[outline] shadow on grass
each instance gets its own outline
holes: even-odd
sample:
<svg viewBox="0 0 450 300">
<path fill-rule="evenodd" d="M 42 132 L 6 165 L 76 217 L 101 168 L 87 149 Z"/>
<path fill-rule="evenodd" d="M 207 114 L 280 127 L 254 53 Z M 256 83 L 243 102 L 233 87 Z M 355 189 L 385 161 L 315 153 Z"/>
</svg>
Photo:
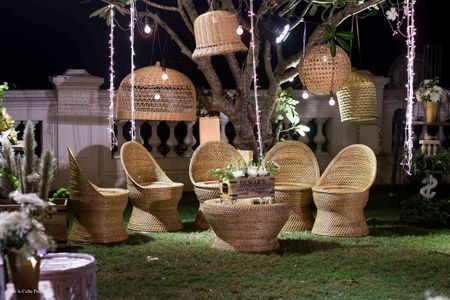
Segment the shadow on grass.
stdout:
<svg viewBox="0 0 450 300">
<path fill-rule="evenodd" d="M 324 252 L 344 247 L 340 243 L 329 241 L 331 242 L 325 241 L 308 240 L 290 239 L 286 239 L 284 240 L 279 240 L 280 244 L 280 248 L 276 252 L 279 254 L 284 254 L 288 252 L 293 252 L 303 254 L 307 254 L 315 252 Z"/>
<path fill-rule="evenodd" d="M 405 225 L 399 224 L 394 224 L 390 223 L 392 224 L 386 226 L 382 226 L 370 227 L 370 231 L 369 236 L 382 237 L 405 236 L 417 236 L 426 235 L 432 232 L 428 229 L 424 228 Z"/>
<path fill-rule="evenodd" d="M 130 234 L 128 239 L 118 244 L 121 245 L 139 245 L 147 243 L 151 241 L 154 241 L 154 238 L 150 237 L 150 236 L 139 233 L 134 233 Z"/>
</svg>

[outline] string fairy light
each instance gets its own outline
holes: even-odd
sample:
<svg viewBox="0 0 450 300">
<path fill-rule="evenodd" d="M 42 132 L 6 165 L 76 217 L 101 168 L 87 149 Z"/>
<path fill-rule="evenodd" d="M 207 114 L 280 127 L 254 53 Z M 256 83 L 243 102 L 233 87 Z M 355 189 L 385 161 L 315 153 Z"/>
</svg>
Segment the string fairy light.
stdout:
<svg viewBox="0 0 450 300">
<path fill-rule="evenodd" d="M 250 8 L 249 12 L 250 22 L 250 29 L 251 39 L 250 46 L 252 50 L 253 75 L 254 94 L 256 121 L 257 133 L 258 153 L 260 161 L 264 160 L 263 159 L 263 146 L 261 133 L 260 116 L 257 87 L 256 59 L 255 56 L 255 48 L 254 17 L 255 17 L 253 4 L 253 0 L 250 0 Z"/>
<path fill-rule="evenodd" d="M 403 167 L 408 175 L 411 175 L 411 168 L 413 144 L 412 116 L 413 114 L 413 102 L 414 92 L 413 88 L 414 78 L 414 70 L 415 48 L 415 37 L 416 31 L 414 17 L 414 8 L 415 0 L 405 0 L 405 5 L 407 9 L 406 13 L 407 27 L 407 37 L 406 41 L 407 49 L 407 76 L 408 80 L 406 86 L 407 93 L 406 100 L 407 103 L 406 108 L 405 142 L 404 143 L 405 155 L 402 162 Z"/>
<path fill-rule="evenodd" d="M 134 39 L 135 19 L 136 5 L 135 0 L 131 0 L 130 9 L 130 34 L 131 56 L 131 65 L 130 88 L 131 110 L 131 126 L 130 133 L 132 141 L 135 141 L 136 137 L 135 118 L 135 98 L 134 89 L 135 81 L 135 77 L 134 54 L 135 56 L 134 47 Z"/>
<path fill-rule="evenodd" d="M 110 10 L 110 24 L 109 45 L 110 55 L 109 78 L 109 100 L 110 100 L 108 121 L 109 125 L 107 131 L 108 131 L 108 135 L 111 139 L 110 148 L 111 151 L 118 143 L 114 130 L 114 98 L 115 94 L 114 85 L 114 78 L 115 74 L 114 69 L 114 26 L 115 28 L 114 19 L 114 7 L 112 4 L 109 6 Z"/>
</svg>

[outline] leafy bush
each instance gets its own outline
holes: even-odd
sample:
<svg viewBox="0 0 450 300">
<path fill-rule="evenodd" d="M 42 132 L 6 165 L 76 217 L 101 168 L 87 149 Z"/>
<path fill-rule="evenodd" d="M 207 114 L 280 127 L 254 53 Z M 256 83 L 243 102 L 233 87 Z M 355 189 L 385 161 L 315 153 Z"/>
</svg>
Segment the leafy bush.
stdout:
<svg viewBox="0 0 450 300">
<path fill-rule="evenodd" d="M 59 188 L 59 189 L 51 195 L 53 196 L 48 199 L 49 202 L 53 202 L 55 199 L 60 198 L 69 198 L 70 196 L 70 190 L 67 188 Z"/>
<path fill-rule="evenodd" d="M 412 166 L 412 170 L 413 174 L 417 174 L 426 173 L 426 171 L 443 171 L 446 175 L 450 168 L 450 152 L 448 151 L 440 152 L 433 156 L 423 154 L 419 151 L 413 152 Z"/>
<path fill-rule="evenodd" d="M 450 227 L 450 197 L 443 197 L 428 199 L 424 198 L 420 195 L 415 195 L 411 197 L 401 201 L 400 219 L 405 223 L 433 227 Z"/>
</svg>

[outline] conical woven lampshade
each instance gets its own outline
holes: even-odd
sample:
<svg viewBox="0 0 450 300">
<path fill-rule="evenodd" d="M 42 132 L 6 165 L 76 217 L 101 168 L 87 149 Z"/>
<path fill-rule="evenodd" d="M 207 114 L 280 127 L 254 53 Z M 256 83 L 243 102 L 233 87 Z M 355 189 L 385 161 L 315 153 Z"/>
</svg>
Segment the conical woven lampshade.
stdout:
<svg viewBox="0 0 450 300">
<path fill-rule="evenodd" d="M 237 18 L 233 13 L 226 11 L 210 11 L 197 17 L 194 22 L 194 29 L 196 48 L 192 55 L 193 58 L 217 55 L 241 51 L 247 51 L 247 47 L 242 42 L 239 35 L 235 32 L 238 26 Z"/>
<path fill-rule="evenodd" d="M 135 102 L 135 118 L 138 120 L 157 120 L 180 121 L 191 121 L 196 119 L 196 95 L 194 86 L 190 79 L 183 74 L 175 70 L 166 68 L 167 80 L 162 80 L 163 71 L 158 62 L 156 65 L 137 69 L 135 72 L 135 84 L 134 88 Z M 131 119 L 130 78 L 130 73 L 122 81 L 118 89 L 116 105 L 118 119 Z"/>
<path fill-rule="evenodd" d="M 351 121 L 364 121 L 377 119 L 378 108 L 377 107 L 377 101 L 376 88 L 374 83 L 370 77 L 354 71 L 352 71 L 349 78 L 342 88 L 336 92 L 339 105 L 340 113 L 342 122 Z"/>
<path fill-rule="evenodd" d="M 336 57 L 331 56 L 329 44 L 322 44 L 310 48 L 306 52 L 304 57 L 300 59 L 299 68 L 299 76 L 302 83 L 306 85 L 307 89 L 315 94 L 320 95 L 328 94 L 331 92 L 336 92 L 345 82 L 348 78 L 351 72 L 351 62 L 344 50 L 337 46 L 336 47 Z"/>
</svg>

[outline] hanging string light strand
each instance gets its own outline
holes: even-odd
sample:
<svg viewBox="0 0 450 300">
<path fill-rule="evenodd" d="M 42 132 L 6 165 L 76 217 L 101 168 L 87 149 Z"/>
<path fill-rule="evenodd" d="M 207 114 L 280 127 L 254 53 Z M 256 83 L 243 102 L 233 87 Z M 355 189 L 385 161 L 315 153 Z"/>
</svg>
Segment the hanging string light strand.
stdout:
<svg viewBox="0 0 450 300">
<path fill-rule="evenodd" d="M 414 17 L 414 8 L 415 0 L 405 0 L 407 27 L 407 37 L 406 41 L 407 49 L 407 77 L 408 79 L 406 87 L 407 95 L 406 100 L 407 104 L 406 109 L 405 141 L 404 145 L 405 155 L 402 163 L 406 173 L 409 175 L 411 174 L 411 167 L 413 143 L 412 117 L 413 111 L 413 103 L 414 91 L 413 87 L 414 77 L 415 42 L 415 37 L 416 31 Z"/>
<path fill-rule="evenodd" d="M 111 3 L 110 8 L 110 24 L 109 45 L 110 55 L 109 78 L 109 100 L 110 100 L 108 121 L 109 125 L 107 130 L 108 132 L 108 136 L 111 140 L 110 146 L 110 150 L 111 150 L 118 145 L 117 139 L 115 135 L 114 128 L 114 99 L 115 95 L 114 84 L 114 78 L 115 74 L 114 69 L 114 26 L 115 28 L 114 19 L 114 7 Z"/>
<path fill-rule="evenodd" d="M 256 124 L 257 130 L 257 134 L 258 152 L 259 160 L 262 161 L 263 159 L 263 146 L 261 133 L 260 116 L 259 105 L 258 101 L 257 80 L 255 49 L 254 17 L 255 17 L 253 4 L 253 0 L 250 0 L 250 9 L 249 13 L 250 21 L 250 28 L 251 40 L 250 45 L 252 52 L 253 74 L 254 98 L 255 104 Z"/>
<path fill-rule="evenodd" d="M 135 0 L 132 0 L 130 6 L 130 34 L 131 56 L 131 65 L 130 88 L 131 110 L 131 128 L 130 133 L 132 141 L 135 141 L 135 131 L 136 133 L 135 124 L 135 97 L 134 93 L 135 77 L 135 71 L 134 58 L 135 54 L 134 49 L 134 35 L 135 23 L 136 5 Z"/>
</svg>

